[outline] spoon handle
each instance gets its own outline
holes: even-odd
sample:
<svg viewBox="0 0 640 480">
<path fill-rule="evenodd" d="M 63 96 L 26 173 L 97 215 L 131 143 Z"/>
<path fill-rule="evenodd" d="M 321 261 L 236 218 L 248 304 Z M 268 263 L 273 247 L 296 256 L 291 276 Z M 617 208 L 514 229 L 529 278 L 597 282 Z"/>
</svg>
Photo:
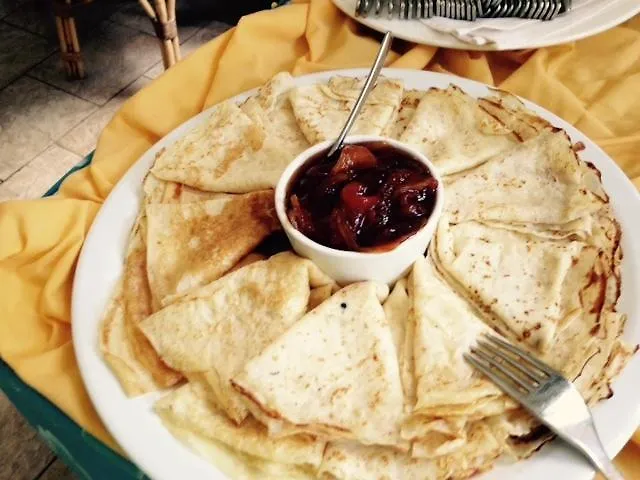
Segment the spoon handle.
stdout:
<svg viewBox="0 0 640 480">
<path fill-rule="evenodd" d="M 392 32 L 386 32 L 377 55 L 374 63 L 365 81 L 363 88 L 360 93 L 341 132 L 326 156 L 331 156 L 341 148 L 343 142 L 356 120 L 370 92 L 375 85 L 391 45 L 393 38 Z"/>
</svg>

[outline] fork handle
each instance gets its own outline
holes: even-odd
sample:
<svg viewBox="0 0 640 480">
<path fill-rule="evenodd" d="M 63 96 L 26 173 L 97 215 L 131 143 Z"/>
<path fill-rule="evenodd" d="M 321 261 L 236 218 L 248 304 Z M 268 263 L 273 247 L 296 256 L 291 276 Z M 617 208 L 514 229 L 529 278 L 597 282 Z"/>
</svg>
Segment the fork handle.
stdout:
<svg viewBox="0 0 640 480">
<path fill-rule="evenodd" d="M 571 444 L 584 454 L 598 471 L 604 476 L 606 480 L 624 480 L 624 478 L 614 465 L 610 458 L 606 453 L 592 421 L 587 424 L 583 424 L 580 432 L 573 432 L 572 438 L 568 438 L 563 436 L 565 441 Z"/>
</svg>

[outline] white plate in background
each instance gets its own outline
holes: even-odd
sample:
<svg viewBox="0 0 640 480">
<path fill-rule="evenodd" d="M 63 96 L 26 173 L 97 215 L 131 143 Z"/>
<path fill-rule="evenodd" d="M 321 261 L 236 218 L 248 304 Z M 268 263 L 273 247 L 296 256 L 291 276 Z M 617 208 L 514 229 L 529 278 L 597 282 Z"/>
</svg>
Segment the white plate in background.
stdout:
<svg viewBox="0 0 640 480">
<path fill-rule="evenodd" d="M 596 16 L 588 16 L 589 4 L 581 8 L 577 8 L 550 21 L 533 21 L 534 25 L 528 26 L 525 35 L 522 28 L 517 28 L 509 32 L 510 38 L 499 44 L 478 45 L 462 41 L 450 34 L 437 31 L 419 20 L 410 20 L 388 19 L 385 14 L 380 16 L 356 17 L 355 12 L 356 0 L 333 0 L 334 4 L 346 14 L 358 22 L 380 32 L 391 31 L 395 37 L 415 43 L 455 49 L 487 51 L 529 49 L 538 48 L 571 42 L 597 34 L 614 27 L 622 23 L 640 12 L 640 0 L 581 0 L 606 5 Z M 475 23 L 481 24 L 486 19 L 478 19 Z M 522 19 L 507 19 L 515 22 L 522 22 Z M 470 22 L 459 21 L 461 27 Z M 578 7 L 580 2 L 574 0 Z"/>
</svg>

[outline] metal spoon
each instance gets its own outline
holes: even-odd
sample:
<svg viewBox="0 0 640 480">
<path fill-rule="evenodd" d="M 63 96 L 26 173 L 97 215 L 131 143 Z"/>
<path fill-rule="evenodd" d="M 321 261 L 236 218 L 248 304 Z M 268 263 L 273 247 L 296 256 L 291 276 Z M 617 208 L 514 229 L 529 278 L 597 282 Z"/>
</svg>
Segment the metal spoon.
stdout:
<svg viewBox="0 0 640 480">
<path fill-rule="evenodd" d="M 390 48 L 393 38 L 392 32 L 386 32 L 379 51 L 372 67 L 366 79 L 363 87 L 343 128 L 336 140 L 326 155 L 330 157 L 342 148 L 343 142 L 353 125 L 369 94 L 375 85 L 376 81 L 378 77 Z"/>
</svg>

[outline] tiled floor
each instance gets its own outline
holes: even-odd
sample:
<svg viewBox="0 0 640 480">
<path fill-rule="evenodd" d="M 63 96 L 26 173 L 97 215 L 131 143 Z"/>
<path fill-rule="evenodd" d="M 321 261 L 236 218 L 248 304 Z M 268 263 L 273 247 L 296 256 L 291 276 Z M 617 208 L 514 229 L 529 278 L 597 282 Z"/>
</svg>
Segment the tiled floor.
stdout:
<svg viewBox="0 0 640 480">
<path fill-rule="evenodd" d="M 60 64 L 58 46 L 50 5 L 47 0 L 0 0 L 0 200 L 39 197 L 61 176 L 93 149 L 101 130 L 125 101 L 163 72 L 159 48 L 149 21 L 134 0 L 96 0 L 79 13 L 77 21 L 82 49 L 88 72 L 86 80 L 71 82 L 66 80 Z M 55 456 L 26 423 L 0 391 L 0 480 L 60 480 L 73 478 L 72 474 Z M 228 25 L 214 20 L 206 2 L 196 5 L 180 2 L 178 18 L 183 57 L 227 29 Z"/>
<path fill-rule="evenodd" d="M 67 81 L 62 70 L 49 0 L 0 0 L 0 201 L 18 198 L 33 198 L 40 195 L 75 163 L 94 148 L 99 133 L 125 100 L 163 73 L 160 51 L 150 23 L 135 0 L 96 0 L 78 14 L 77 20 L 82 50 L 88 72 L 87 78 L 81 81 Z M 205 4 L 180 3 L 178 18 L 183 57 L 227 29 L 228 25 L 215 20 Z"/>
</svg>

